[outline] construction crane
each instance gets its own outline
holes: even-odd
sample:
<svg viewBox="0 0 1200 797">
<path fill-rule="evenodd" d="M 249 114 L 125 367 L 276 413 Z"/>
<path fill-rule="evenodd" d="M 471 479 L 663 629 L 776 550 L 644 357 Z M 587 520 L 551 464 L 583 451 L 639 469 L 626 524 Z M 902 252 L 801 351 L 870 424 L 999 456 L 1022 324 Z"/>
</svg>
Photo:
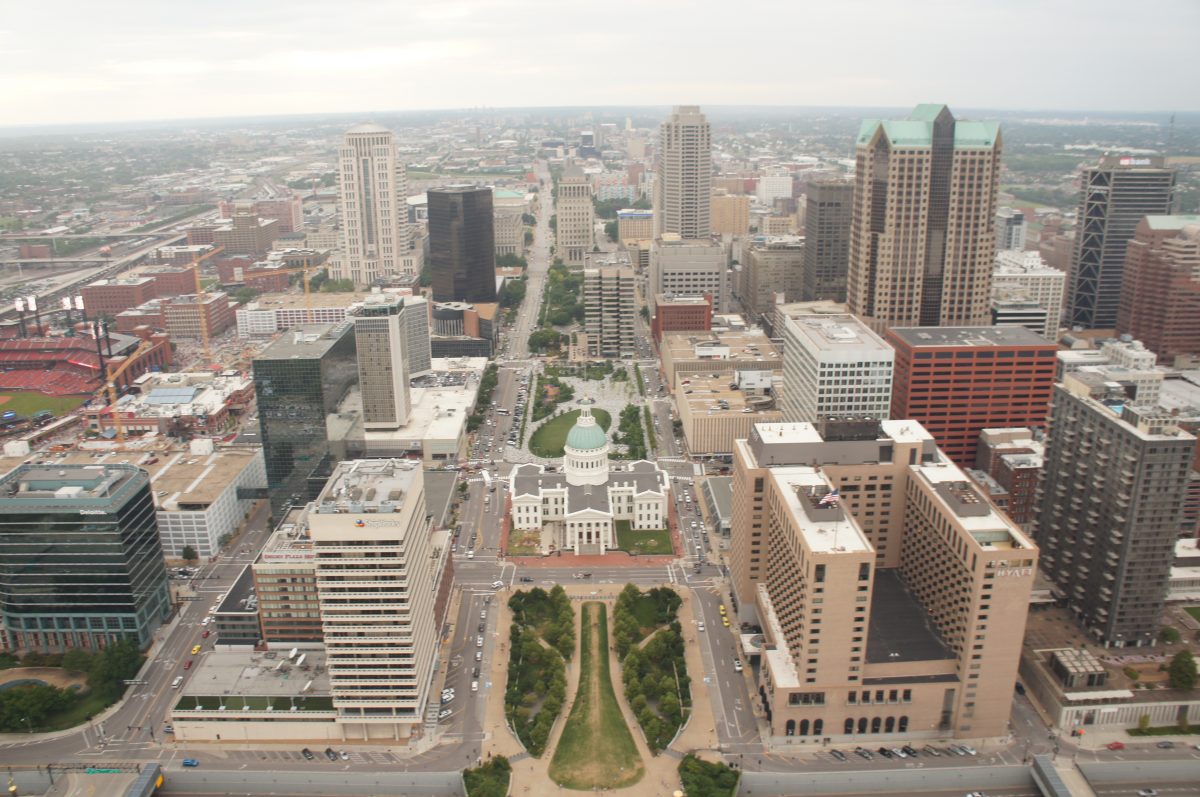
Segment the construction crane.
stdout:
<svg viewBox="0 0 1200 797">
<path fill-rule="evenodd" d="M 223 246 L 215 246 L 202 255 L 194 255 L 191 264 L 194 270 L 197 308 L 200 330 L 206 365 L 211 364 L 212 359 L 208 326 L 208 320 L 206 316 L 204 302 L 206 295 L 206 291 L 200 276 L 200 265 L 205 261 L 225 251 Z"/>
<path fill-rule="evenodd" d="M 312 293 L 310 285 L 311 273 L 316 270 L 322 270 L 327 267 L 323 264 L 310 266 L 308 258 L 304 258 L 303 265 L 291 268 L 273 270 L 268 274 L 261 275 L 265 277 L 278 274 L 288 274 L 301 273 L 303 277 L 303 286 L 305 298 L 306 316 L 306 323 L 313 323 Z"/>
<path fill-rule="evenodd" d="M 108 369 L 105 387 L 107 391 L 110 412 L 113 420 L 118 442 L 123 445 L 125 441 L 125 434 L 124 427 L 117 408 L 118 398 L 116 388 L 116 380 L 138 360 L 156 345 L 151 341 L 142 341 L 134 352 L 130 355 L 115 369 Z"/>
</svg>

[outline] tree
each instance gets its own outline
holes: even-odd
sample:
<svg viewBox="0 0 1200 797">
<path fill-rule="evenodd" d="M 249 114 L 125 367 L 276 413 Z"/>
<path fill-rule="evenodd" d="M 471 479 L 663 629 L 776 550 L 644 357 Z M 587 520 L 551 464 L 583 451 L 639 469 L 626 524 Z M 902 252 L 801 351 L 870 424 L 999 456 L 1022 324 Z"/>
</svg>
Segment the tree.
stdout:
<svg viewBox="0 0 1200 797">
<path fill-rule="evenodd" d="M 616 243 L 618 239 L 618 221 L 614 220 L 605 223 L 604 227 L 605 233 L 609 240 Z"/>
<path fill-rule="evenodd" d="M 1159 635 L 1161 641 L 1168 644 L 1178 643 L 1181 638 L 1180 632 L 1176 628 L 1169 626 L 1161 628 Z"/>
<path fill-rule="evenodd" d="M 235 291 L 233 295 L 237 302 L 243 305 L 253 301 L 259 295 L 260 291 L 254 287 L 245 286 Z"/>
<path fill-rule="evenodd" d="M 185 562 L 194 563 L 199 559 L 198 553 L 194 547 L 190 545 L 186 545 L 182 550 L 180 555 Z"/>
<path fill-rule="evenodd" d="M 1143 714 L 1139 716 L 1138 725 L 1138 729 L 1144 732 L 1149 729 L 1151 721 L 1150 714 Z"/>
<path fill-rule="evenodd" d="M 1190 650 L 1185 649 L 1178 652 L 1172 659 L 1168 668 L 1168 672 L 1171 686 L 1176 689 L 1189 690 L 1195 687 L 1198 677 L 1196 661 Z"/>
<path fill-rule="evenodd" d="M 92 655 L 86 651 L 79 649 L 71 649 L 66 652 L 63 657 L 62 666 L 64 669 L 72 672 L 88 672 L 92 665 Z"/>
</svg>

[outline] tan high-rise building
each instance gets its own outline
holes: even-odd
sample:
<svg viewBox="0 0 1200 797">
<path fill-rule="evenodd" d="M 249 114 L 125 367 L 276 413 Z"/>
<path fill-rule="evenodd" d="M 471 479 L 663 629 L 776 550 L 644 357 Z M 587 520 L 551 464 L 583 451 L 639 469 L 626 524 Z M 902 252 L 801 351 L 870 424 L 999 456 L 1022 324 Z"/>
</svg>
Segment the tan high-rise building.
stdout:
<svg viewBox="0 0 1200 797">
<path fill-rule="evenodd" d="M 712 195 L 710 204 L 711 230 L 712 234 L 745 235 L 749 234 L 751 196 L 743 194 L 734 195 L 717 192 Z"/>
<path fill-rule="evenodd" d="M 698 106 L 676 106 L 668 119 L 661 124 L 656 159 L 656 173 L 654 185 L 654 203 L 656 234 L 672 233 L 686 239 L 704 239 L 710 235 L 710 211 L 712 167 L 710 126 Z"/>
<path fill-rule="evenodd" d="M 591 186 L 583 172 L 578 166 L 570 166 L 565 171 L 556 188 L 557 255 L 568 265 L 582 266 L 594 245 L 594 209 Z"/>
<path fill-rule="evenodd" d="M 745 261 L 742 265 L 746 286 L 740 297 L 745 309 L 753 320 L 774 312 L 777 294 L 783 294 L 785 302 L 795 302 L 801 299 L 803 287 L 803 273 L 805 240 L 800 236 L 787 236 L 758 239 L 744 253 Z"/>
<path fill-rule="evenodd" d="M 755 424 L 749 438 L 735 442 L 731 542 L 731 561 L 738 619 L 760 624 L 764 635 L 758 685 L 768 704 L 772 734 L 865 743 L 877 740 L 992 736 L 1006 733 L 1038 551 L 1021 530 L 972 487 L 963 472 L 940 454 L 931 436 L 916 421 L 847 420 L 822 422 Z"/>
<path fill-rule="evenodd" d="M 856 181 L 851 226 L 848 295 L 849 311 L 867 320 L 877 331 L 892 326 L 971 326 L 988 324 L 995 241 L 995 219 L 1001 149 L 1000 129 L 996 123 L 957 121 L 943 105 L 920 105 L 906 121 L 864 120 L 857 141 Z"/>
<path fill-rule="evenodd" d="M 403 316 L 404 298 L 387 294 L 371 294 L 365 301 L 354 321 L 360 389 L 362 398 L 364 428 L 368 430 L 387 430 L 402 427 L 408 422 L 412 407 L 409 382 L 410 374 L 407 319 Z"/>
<path fill-rule="evenodd" d="M 407 177 L 403 164 L 398 161 L 393 133 L 389 130 L 376 124 L 362 124 L 347 131 L 339 151 L 339 206 L 342 230 L 341 251 L 332 268 L 332 277 L 340 279 L 352 279 L 356 287 L 371 285 L 378 278 L 402 273 L 415 274 L 419 269 L 409 250 L 410 239 L 407 218 Z"/>
</svg>

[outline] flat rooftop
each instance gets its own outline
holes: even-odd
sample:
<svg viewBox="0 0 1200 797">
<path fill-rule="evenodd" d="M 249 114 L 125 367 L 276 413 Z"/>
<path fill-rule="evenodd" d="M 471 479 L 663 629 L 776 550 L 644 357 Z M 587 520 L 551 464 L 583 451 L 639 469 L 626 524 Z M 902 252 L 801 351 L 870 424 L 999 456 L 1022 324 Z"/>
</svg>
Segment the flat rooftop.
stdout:
<svg viewBox="0 0 1200 797">
<path fill-rule="evenodd" d="M 710 304 L 710 300 L 702 296 L 686 296 L 669 293 L 660 293 L 655 295 L 655 302 L 656 306 L 682 306 L 686 305 L 695 306 L 706 306 Z"/>
<path fill-rule="evenodd" d="M 256 599 L 252 601 L 255 594 L 255 585 L 251 568 L 248 564 L 243 569 L 234 583 L 226 593 L 226 598 L 218 605 L 218 613 L 244 613 L 248 612 L 257 614 Z"/>
<path fill-rule="evenodd" d="M 727 518 L 731 516 L 732 483 L 734 477 L 726 476 L 710 476 L 704 480 L 703 487 L 712 497 L 719 518 Z"/>
<path fill-rule="evenodd" d="M 125 486 L 138 478 L 140 474 L 135 468 L 111 466 L 90 461 L 74 464 L 60 463 L 52 465 L 34 464 L 23 464 L 0 478 L 0 511 L 29 512 L 26 501 L 60 503 L 72 502 L 103 507 L 113 502 Z"/>
<path fill-rule="evenodd" d="M 812 510 L 821 498 L 832 490 L 830 483 L 817 469 L 809 466 L 784 466 L 770 469 L 770 476 L 774 481 L 808 548 L 815 553 L 829 554 L 871 552 L 872 548 L 850 513 L 840 506 Z"/>
<path fill-rule="evenodd" d="M 953 655 L 934 625 L 929 615 L 908 589 L 897 568 L 875 569 L 869 621 L 869 631 L 866 662 L 873 664 L 952 659 Z"/>
<path fill-rule="evenodd" d="M 242 308 L 249 310 L 307 309 L 308 304 L 302 291 L 281 293 L 283 292 L 261 294 Z M 321 293 L 312 294 L 311 303 L 313 308 L 348 308 L 357 303 L 364 301 L 368 294 L 351 292 L 343 293 Z"/>
<path fill-rule="evenodd" d="M 914 348 L 927 346 L 946 347 L 1047 346 L 1054 346 L 1054 343 L 1024 327 L 1014 326 L 987 326 L 985 327 L 928 327 L 894 328 L 890 331 L 898 338 Z"/>
<path fill-rule="evenodd" d="M 669 352 L 670 358 L 675 361 L 688 359 L 743 360 L 781 359 L 780 351 L 761 329 L 749 329 L 736 331 L 686 332 L 667 333 L 663 339 L 663 345 Z"/>
<path fill-rule="evenodd" d="M 690 375 L 682 381 L 677 389 L 676 402 L 686 402 L 692 414 L 696 417 L 742 414 L 747 415 L 764 412 L 774 413 L 779 417 L 776 402 L 769 397 L 750 395 L 739 389 L 729 387 L 736 379 L 736 375 L 725 373 L 715 377 L 706 374 L 700 375 Z"/>
<path fill-rule="evenodd" d="M 884 353 L 890 358 L 893 354 L 893 348 L 852 314 L 831 315 L 787 317 L 786 324 L 809 348 L 824 352 L 835 352 L 848 350 L 868 352 L 873 351 Z"/>
<path fill-rule="evenodd" d="M 379 459 L 375 460 L 350 460 L 339 463 L 323 488 L 315 504 L 315 511 L 320 514 L 346 513 L 353 512 L 392 510 L 402 508 L 415 480 L 420 474 L 420 464 L 411 460 Z"/>
<path fill-rule="evenodd" d="M 934 499 L 941 501 L 947 511 L 980 547 L 984 551 L 1017 549 L 1034 550 L 1034 545 L 1015 524 L 999 512 L 969 483 L 967 475 L 953 462 L 944 461 L 939 463 L 923 464 L 911 466 L 919 477 L 932 486 Z"/>
<path fill-rule="evenodd" d="M 337 324 L 305 324 L 296 326 L 285 332 L 278 338 L 269 344 L 255 359 L 262 360 L 319 359 L 343 337 L 352 327 L 351 322 L 347 321 Z"/>
<path fill-rule="evenodd" d="M 180 693 L 185 696 L 276 697 L 299 696 L 310 679 L 312 684 L 303 695 L 328 695 L 330 690 L 329 678 L 325 665 L 325 651 L 305 649 L 300 652 L 305 656 L 304 664 L 298 668 L 294 663 L 299 657 L 288 662 L 288 651 L 278 651 L 276 656 L 268 658 L 268 652 L 236 651 L 228 652 L 213 650 L 199 658 L 190 678 L 185 678 Z"/>
</svg>

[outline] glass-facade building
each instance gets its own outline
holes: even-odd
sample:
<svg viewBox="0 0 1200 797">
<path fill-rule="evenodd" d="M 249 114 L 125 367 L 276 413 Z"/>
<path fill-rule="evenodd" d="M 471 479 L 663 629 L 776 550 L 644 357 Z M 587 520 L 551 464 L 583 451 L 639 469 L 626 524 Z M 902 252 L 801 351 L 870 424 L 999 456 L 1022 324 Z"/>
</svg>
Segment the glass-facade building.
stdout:
<svg viewBox="0 0 1200 797">
<path fill-rule="evenodd" d="M 169 592 L 148 473 L 131 465 L 22 465 L 0 479 L 0 617 L 9 648 L 53 653 L 73 648 L 98 649 L 122 639 L 135 639 L 141 648 L 149 644 L 155 630 L 170 614 Z"/>
<path fill-rule="evenodd" d="M 496 287 L 493 198 L 491 188 L 471 186 L 450 186 L 428 190 L 427 198 L 431 283 L 434 302 L 455 301 L 478 303 L 496 302 Z"/>
<path fill-rule="evenodd" d="M 267 474 L 268 492 L 273 510 L 277 513 L 284 503 L 310 500 L 308 475 L 320 467 L 329 452 L 326 417 L 333 412 L 357 380 L 356 346 L 352 322 L 347 321 L 334 325 L 302 325 L 286 332 L 269 346 L 252 362 L 261 435 Z"/>
</svg>

